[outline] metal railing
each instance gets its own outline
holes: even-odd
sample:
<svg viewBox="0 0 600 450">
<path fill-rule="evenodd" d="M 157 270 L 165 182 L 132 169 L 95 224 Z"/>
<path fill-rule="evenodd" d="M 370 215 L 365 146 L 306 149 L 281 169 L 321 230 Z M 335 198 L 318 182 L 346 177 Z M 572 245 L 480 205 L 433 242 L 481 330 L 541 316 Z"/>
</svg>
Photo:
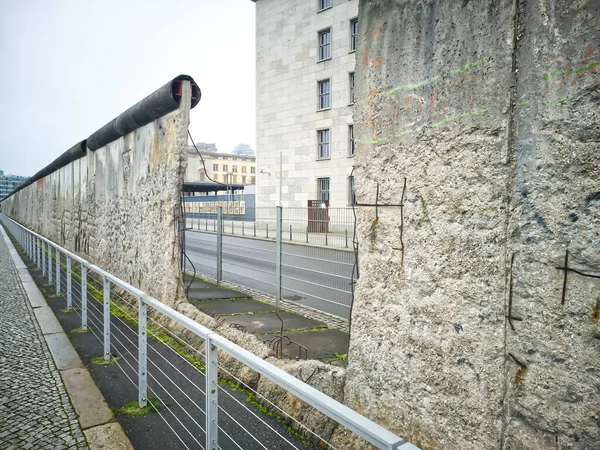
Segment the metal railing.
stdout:
<svg viewBox="0 0 600 450">
<path fill-rule="evenodd" d="M 218 285 L 223 281 L 235 283 L 294 303 L 321 311 L 349 321 L 353 298 L 352 285 L 356 271 L 356 256 L 353 251 L 337 248 L 298 244 L 284 240 L 287 233 L 286 223 L 293 220 L 294 215 L 288 218 L 289 209 L 277 207 L 269 232 L 270 239 L 254 239 L 224 233 L 228 226 L 223 219 L 221 208 L 217 207 L 217 217 L 215 221 L 214 232 L 186 233 L 186 254 L 193 266 L 194 270 L 215 278 Z M 184 262 L 186 270 L 192 270 L 186 259 Z"/>
<path fill-rule="evenodd" d="M 283 209 L 282 230 L 282 240 L 319 246 L 351 249 L 354 235 L 354 216 L 352 208 L 309 208 L 287 207 Z M 275 239 L 277 227 L 276 207 L 259 207 L 253 209 L 254 214 L 250 220 L 242 216 L 233 218 L 222 206 L 213 206 L 214 214 L 199 214 L 186 211 L 186 226 L 197 231 L 212 232 L 217 232 L 218 211 L 221 207 L 223 218 L 221 227 L 223 234 L 264 239 Z M 189 208 L 190 202 L 184 202 L 184 208 Z"/>
<path fill-rule="evenodd" d="M 151 406 L 184 448 L 220 449 L 239 448 L 305 448 L 302 441 L 276 427 L 277 423 L 255 412 L 219 383 L 221 377 L 232 379 L 269 409 L 275 411 L 296 429 L 301 431 L 322 448 L 336 448 L 320 435 L 309 429 L 259 391 L 219 365 L 219 350 L 266 378 L 378 448 L 411 450 L 416 447 L 312 387 L 162 303 L 126 282 L 1 214 L 3 222 L 31 260 L 56 288 L 56 293 L 65 299 L 68 310 L 79 315 L 82 330 L 88 330 L 96 336 L 98 348 L 106 362 L 113 359 L 134 387 L 139 407 Z M 196 337 L 201 345 L 170 331 L 161 323 L 161 319 L 175 322 Z M 256 436 L 258 428 L 274 434 L 274 440 L 264 441 Z M 170 361 L 175 357 L 182 359 L 187 365 Z M 149 400 L 150 394 L 158 400 Z M 193 360 L 192 354 L 201 357 Z"/>
</svg>

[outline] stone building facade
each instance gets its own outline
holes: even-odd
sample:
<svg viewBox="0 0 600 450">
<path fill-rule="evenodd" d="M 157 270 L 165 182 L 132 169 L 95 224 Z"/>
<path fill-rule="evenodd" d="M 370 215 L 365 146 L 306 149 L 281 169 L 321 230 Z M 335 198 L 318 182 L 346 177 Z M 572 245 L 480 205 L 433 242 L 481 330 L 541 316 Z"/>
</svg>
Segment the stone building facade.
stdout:
<svg viewBox="0 0 600 450">
<path fill-rule="evenodd" d="M 252 185 L 255 184 L 256 174 L 256 165 L 254 156 L 250 156 L 199 150 L 202 155 L 201 159 L 194 147 L 188 147 L 188 164 L 185 177 L 185 182 L 197 182 L 210 181 L 209 178 L 217 182 L 223 183 Z M 204 164 L 203 166 L 202 159 L 204 159 Z"/>
<path fill-rule="evenodd" d="M 328 199 L 332 207 L 346 207 L 351 197 L 349 190 L 354 151 L 353 138 L 353 84 L 357 25 L 358 0 L 256 0 L 257 134 L 257 206 L 274 205 L 279 200 L 280 168 L 280 151 L 282 155 L 283 206 L 306 206 L 308 200 Z"/>
</svg>

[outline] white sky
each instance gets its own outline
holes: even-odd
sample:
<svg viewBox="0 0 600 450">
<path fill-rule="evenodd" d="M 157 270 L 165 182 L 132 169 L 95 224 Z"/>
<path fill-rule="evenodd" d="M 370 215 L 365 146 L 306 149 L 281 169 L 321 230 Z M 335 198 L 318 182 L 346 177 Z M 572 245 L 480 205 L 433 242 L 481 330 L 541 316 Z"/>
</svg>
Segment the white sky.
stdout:
<svg viewBox="0 0 600 450">
<path fill-rule="evenodd" d="M 30 176 L 75 144 L 179 74 L 190 74 L 202 89 L 202 100 L 192 111 L 190 130 L 195 141 L 215 142 L 220 152 L 230 152 L 238 143 L 248 143 L 255 149 L 255 4 L 250 0 L 22 0 L 18 1 L 0 0 L 0 169 L 11 174 Z"/>
</svg>

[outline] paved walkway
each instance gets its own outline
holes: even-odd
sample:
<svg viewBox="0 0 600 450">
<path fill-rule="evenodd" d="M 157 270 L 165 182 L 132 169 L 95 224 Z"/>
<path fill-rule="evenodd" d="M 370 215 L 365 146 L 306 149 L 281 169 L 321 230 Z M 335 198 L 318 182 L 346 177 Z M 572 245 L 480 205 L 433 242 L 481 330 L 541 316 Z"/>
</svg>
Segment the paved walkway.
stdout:
<svg viewBox="0 0 600 450">
<path fill-rule="evenodd" d="M 44 340 L 3 236 L 0 233 L 0 413 L 0 449 L 54 449 L 58 448 L 79 449 L 87 449 L 88 447 L 78 420 L 51 354 Z"/>
</svg>

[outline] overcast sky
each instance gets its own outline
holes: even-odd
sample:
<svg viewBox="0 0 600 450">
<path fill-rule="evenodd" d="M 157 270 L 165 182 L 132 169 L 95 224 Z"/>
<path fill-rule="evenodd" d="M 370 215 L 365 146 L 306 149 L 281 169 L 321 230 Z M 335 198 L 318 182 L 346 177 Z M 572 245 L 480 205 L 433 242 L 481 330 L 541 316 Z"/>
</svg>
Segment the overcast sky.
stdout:
<svg viewBox="0 0 600 450">
<path fill-rule="evenodd" d="M 229 152 L 239 143 L 248 143 L 255 149 L 255 4 L 249 0 L 111 0 L 94 1 L 70 0 L 0 0 L 0 169 L 11 174 L 31 176 L 62 153 L 177 75 L 184 73 L 193 76 L 203 92 L 201 102 L 192 110 L 190 130 L 195 141 L 216 142 L 219 151 Z"/>
</svg>

